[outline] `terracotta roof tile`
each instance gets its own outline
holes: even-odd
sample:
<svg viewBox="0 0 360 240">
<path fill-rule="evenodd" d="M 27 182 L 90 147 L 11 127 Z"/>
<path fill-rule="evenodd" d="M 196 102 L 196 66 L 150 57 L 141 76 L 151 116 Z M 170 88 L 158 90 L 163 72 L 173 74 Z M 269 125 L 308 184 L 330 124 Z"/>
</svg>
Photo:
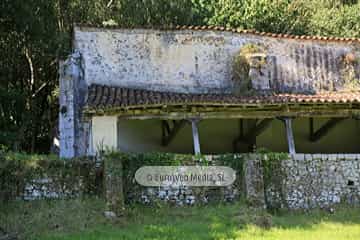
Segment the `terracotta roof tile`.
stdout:
<svg viewBox="0 0 360 240">
<path fill-rule="evenodd" d="M 163 105 L 231 105 L 235 106 L 240 105 L 255 105 L 260 104 L 264 105 L 279 104 L 326 104 L 343 103 L 347 104 L 354 103 L 360 103 L 360 92 L 339 92 L 325 93 L 313 95 L 299 94 L 273 94 L 249 96 L 237 96 L 229 94 L 196 94 L 176 93 L 153 91 L 116 87 L 111 87 L 93 84 L 94 85 L 89 86 L 89 92 L 86 107 L 88 109 L 100 109 L 104 108 L 109 109 L 119 107 L 139 107 L 143 106 L 148 107 L 155 107 Z"/>
</svg>

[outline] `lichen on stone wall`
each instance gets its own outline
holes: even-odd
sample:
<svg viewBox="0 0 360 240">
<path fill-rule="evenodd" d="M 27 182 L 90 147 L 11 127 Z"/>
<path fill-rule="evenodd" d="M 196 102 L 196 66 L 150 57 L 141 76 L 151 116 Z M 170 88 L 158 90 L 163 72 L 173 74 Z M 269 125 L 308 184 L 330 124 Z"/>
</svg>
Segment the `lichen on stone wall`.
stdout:
<svg viewBox="0 0 360 240">
<path fill-rule="evenodd" d="M 323 208 L 342 203 L 345 204 L 360 205 L 360 174 L 359 170 L 360 154 L 296 154 L 293 158 L 289 158 L 281 161 L 281 167 L 283 174 L 282 181 L 277 183 L 280 190 L 281 188 L 282 197 L 285 201 L 287 209 L 302 209 Z M 276 195 L 276 191 L 270 188 L 266 189 L 268 198 Z M 273 198 L 272 201 L 275 202 L 279 199 Z M 282 204 L 278 201 L 278 205 Z"/>
<path fill-rule="evenodd" d="M 100 194 L 101 190 L 101 166 L 97 167 L 95 159 L 89 157 L 69 160 L 60 159 L 54 156 L 48 156 L 26 155 L 11 153 L 0 154 L 0 185 L 0 201 L 5 200 L 19 199 L 29 200 L 53 198 L 59 199 L 77 197 L 90 194 L 88 195 Z"/>
<path fill-rule="evenodd" d="M 259 149 L 256 154 L 236 154 L 196 156 L 165 153 L 157 153 L 135 154 L 113 153 L 104 160 L 104 174 L 97 159 L 75 159 L 66 161 L 58 159 L 42 159 L 25 161 L 16 155 L 0 155 L 0 175 L 5 177 L 0 179 L 0 200 L 8 200 L 20 197 L 24 199 L 79 197 L 85 194 L 102 194 L 103 180 L 110 209 L 119 215 L 125 207 L 124 203 L 141 203 L 154 206 L 161 204 L 188 205 L 205 204 L 213 202 L 232 202 L 246 197 L 248 204 L 262 206 L 265 201 L 268 209 L 286 208 L 291 209 L 301 209 L 322 208 L 342 203 L 360 206 L 360 154 L 296 154 L 290 157 L 287 153 L 273 153 Z M 237 180 L 229 187 L 191 187 L 170 185 L 163 187 L 147 187 L 141 186 L 134 181 L 134 173 L 141 166 L 173 165 L 172 166 L 184 165 L 188 166 L 197 164 L 211 166 L 230 166 L 237 172 Z"/>
<path fill-rule="evenodd" d="M 344 90 L 351 91 L 359 91 L 360 89 L 360 61 L 360 57 L 359 57 L 352 53 L 348 53 L 343 55 L 340 61 L 340 69 L 342 77 L 344 81 L 344 85 L 343 86 Z"/>
<path fill-rule="evenodd" d="M 266 207 L 265 203 L 264 188 L 264 171 L 261 159 L 261 155 L 257 154 L 246 154 L 246 160 L 244 166 L 244 178 L 246 193 L 245 191 L 246 199 L 247 203 L 251 206 L 255 207 L 264 208 Z"/>
<path fill-rule="evenodd" d="M 268 152 L 262 154 L 262 164 L 264 171 L 264 179 L 265 199 L 266 205 L 268 209 L 273 210 L 281 209 L 287 206 L 285 197 L 283 193 L 283 181 L 286 176 L 286 173 L 282 167 L 283 161 L 284 161 L 290 158 L 289 154 L 285 153 L 276 153 Z"/>
<path fill-rule="evenodd" d="M 60 74 L 59 79 L 60 94 L 59 98 L 60 104 L 59 127 L 60 131 L 60 157 L 70 158 L 78 156 L 85 156 L 88 149 L 88 144 L 89 122 L 82 118 L 82 108 L 85 103 L 85 98 L 87 94 L 87 85 L 84 80 L 83 58 L 79 50 L 75 50 L 68 58 L 65 62 L 61 63 L 59 70 Z"/>
<path fill-rule="evenodd" d="M 122 173 L 123 190 L 124 194 L 124 201 L 129 204 L 138 203 L 155 206 L 166 204 L 181 206 L 186 205 L 199 205 L 218 202 L 233 202 L 243 196 L 243 172 L 242 168 L 244 157 L 241 155 L 228 154 L 215 156 L 196 155 L 198 156 L 164 153 L 131 154 L 117 153 L 112 153 L 110 159 L 105 159 L 105 176 L 114 176 L 114 172 L 112 168 L 118 169 L 117 164 L 121 163 L 123 168 Z M 237 177 L 235 181 L 232 185 L 224 187 L 193 187 L 168 184 L 161 187 L 145 187 L 137 184 L 134 178 L 136 170 L 143 166 L 176 166 L 183 165 L 190 166 L 194 165 L 209 166 L 230 166 L 237 171 Z M 113 196 L 117 196 L 116 189 L 108 186 L 107 196 L 109 200 L 109 205 L 110 209 L 116 209 L 114 203 Z M 111 193 L 114 189 L 116 191 Z M 104 158 L 108 158 L 106 155 Z"/>
<path fill-rule="evenodd" d="M 120 216 L 124 213 L 125 207 L 125 202 L 123 186 L 124 186 L 124 177 L 123 162 L 121 158 L 120 160 L 115 152 L 108 152 L 104 160 L 104 178 L 105 194 L 108 210 L 116 214 L 116 216 Z"/>
<path fill-rule="evenodd" d="M 251 43 L 244 45 L 234 57 L 232 69 L 233 69 L 233 79 L 235 87 L 234 92 L 235 95 L 248 95 L 253 94 L 257 87 L 254 83 L 254 81 L 258 74 L 262 75 L 262 68 L 267 64 L 266 57 L 266 50 L 264 46 Z"/>
</svg>

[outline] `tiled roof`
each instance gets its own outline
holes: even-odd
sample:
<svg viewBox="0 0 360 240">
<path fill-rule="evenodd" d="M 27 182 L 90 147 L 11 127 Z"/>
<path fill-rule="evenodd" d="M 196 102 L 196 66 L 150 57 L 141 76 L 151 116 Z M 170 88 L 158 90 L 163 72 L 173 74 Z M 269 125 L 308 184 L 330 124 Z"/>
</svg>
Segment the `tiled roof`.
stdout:
<svg viewBox="0 0 360 240">
<path fill-rule="evenodd" d="M 189 30 L 206 31 L 204 30 L 230 32 L 244 34 L 251 34 L 255 35 L 271 37 L 276 38 L 299 39 L 304 40 L 315 40 L 323 41 L 346 42 L 356 42 L 360 43 L 360 38 L 356 38 L 334 37 L 330 36 L 330 37 L 319 36 L 297 35 L 272 33 L 256 31 L 257 30 L 251 30 L 224 27 L 214 26 L 176 26 L 172 27 L 168 27 L 150 28 L 148 29 L 163 30 Z M 90 27 L 110 29 L 127 29 L 116 26 L 91 25 L 91 24 L 78 24 L 75 26 L 82 27 Z M 146 29 L 147 27 L 142 26 L 138 29 Z"/>
<path fill-rule="evenodd" d="M 122 108 L 151 107 L 157 107 L 167 105 L 183 105 L 226 106 L 256 105 L 293 104 L 341 104 L 360 103 L 360 92 L 339 92 L 325 93 L 313 95 L 297 94 L 273 94 L 254 96 L 236 96 L 228 94 L 191 94 L 164 92 L 133 89 L 118 87 L 111 87 L 93 84 L 89 88 L 88 98 L 87 100 L 86 109 L 91 110 L 101 109 Z"/>
</svg>

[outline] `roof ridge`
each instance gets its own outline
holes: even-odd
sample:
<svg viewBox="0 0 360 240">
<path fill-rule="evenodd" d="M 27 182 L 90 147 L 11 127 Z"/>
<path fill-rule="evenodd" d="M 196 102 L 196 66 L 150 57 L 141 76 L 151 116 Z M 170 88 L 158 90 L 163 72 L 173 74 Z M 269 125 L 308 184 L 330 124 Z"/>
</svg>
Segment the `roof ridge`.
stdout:
<svg viewBox="0 0 360 240">
<path fill-rule="evenodd" d="M 258 94 L 254 93 L 254 95 L 242 95 L 241 97 L 260 97 L 272 95 L 279 95 L 300 96 L 315 96 L 336 95 L 351 94 L 355 95 L 359 94 L 359 98 L 360 96 L 360 90 L 356 90 L 348 91 L 341 90 L 339 91 L 324 91 L 315 93 L 287 92 L 265 92 Z M 92 84 L 88 85 L 88 89 L 101 88 L 106 88 L 110 89 L 112 88 L 121 89 L 125 89 L 133 91 L 151 92 L 156 93 L 172 93 L 176 94 L 197 95 L 216 95 L 235 96 L 237 96 L 232 93 L 190 93 L 174 92 L 158 90 L 151 90 L 142 88 L 132 87 L 127 87 L 110 85 L 94 83 L 90 83 Z"/>
<path fill-rule="evenodd" d="M 291 34 L 277 33 L 263 32 L 252 29 L 231 28 L 227 27 L 208 25 L 198 26 L 200 25 L 187 25 L 165 26 L 150 26 L 128 27 L 124 27 L 116 25 L 111 26 L 111 25 L 94 24 L 80 23 L 75 23 L 73 27 L 87 27 L 107 29 L 142 29 L 165 30 L 185 30 L 204 31 L 209 30 L 213 31 L 230 32 L 241 34 L 249 34 L 268 37 L 277 38 L 281 38 L 303 40 L 315 40 L 324 41 L 331 42 L 329 41 L 342 42 L 360 42 L 360 38 L 335 37 L 333 36 L 327 37 L 323 36 L 309 35 L 295 35 Z"/>
</svg>

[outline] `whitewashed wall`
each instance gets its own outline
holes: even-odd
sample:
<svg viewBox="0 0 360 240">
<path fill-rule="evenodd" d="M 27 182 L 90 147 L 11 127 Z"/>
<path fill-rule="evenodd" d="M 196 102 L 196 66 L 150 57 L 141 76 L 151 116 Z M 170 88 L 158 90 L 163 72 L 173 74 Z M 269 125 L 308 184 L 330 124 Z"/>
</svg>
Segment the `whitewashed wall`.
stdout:
<svg viewBox="0 0 360 240">
<path fill-rule="evenodd" d="M 60 136 L 61 146 L 60 155 L 66 157 L 81 156 L 89 153 L 91 136 L 90 122 L 83 118 L 82 113 L 88 86 L 93 83 L 114 86 L 175 92 L 196 93 L 226 93 L 233 92 L 237 84 L 232 75 L 233 58 L 237 55 L 240 49 L 247 44 L 261 44 L 266 50 L 267 65 L 263 72 L 263 76 L 253 83 L 273 88 L 277 91 L 284 92 L 314 92 L 332 90 L 341 90 L 345 84 L 341 71 L 342 61 L 345 55 L 349 53 L 360 59 L 359 43 L 350 44 L 345 42 L 301 40 L 268 37 L 249 34 L 215 31 L 197 31 L 187 30 L 165 31 L 145 29 L 104 29 L 84 27 L 74 27 L 74 52 L 60 69 Z M 360 61 L 355 65 L 349 68 L 354 74 L 355 80 L 360 81 Z"/>
<path fill-rule="evenodd" d="M 74 42 L 76 49 L 82 53 L 85 80 L 87 84 L 95 83 L 114 86 L 193 93 L 206 92 L 231 92 L 234 85 L 232 78 L 232 64 L 233 58 L 239 51 L 242 46 L 251 43 L 259 43 L 265 47 L 270 66 L 264 70 L 264 79 L 269 82 L 263 84 L 276 86 L 282 91 L 316 91 L 320 89 L 327 90 L 341 86 L 344 82 L 340 75 L 340 61 L 344 54 L 353 53 L 360 58 L 360 53 L 356 48 L 358 44 L 351 44 L 340 42 L 326 42 L 266 37 L 254 35 L 228 32 L 183 30 L 179 31 L 168 31 L 137 29 L 102 29 L 83 27 L 75 27 Z"/>
</svg>

